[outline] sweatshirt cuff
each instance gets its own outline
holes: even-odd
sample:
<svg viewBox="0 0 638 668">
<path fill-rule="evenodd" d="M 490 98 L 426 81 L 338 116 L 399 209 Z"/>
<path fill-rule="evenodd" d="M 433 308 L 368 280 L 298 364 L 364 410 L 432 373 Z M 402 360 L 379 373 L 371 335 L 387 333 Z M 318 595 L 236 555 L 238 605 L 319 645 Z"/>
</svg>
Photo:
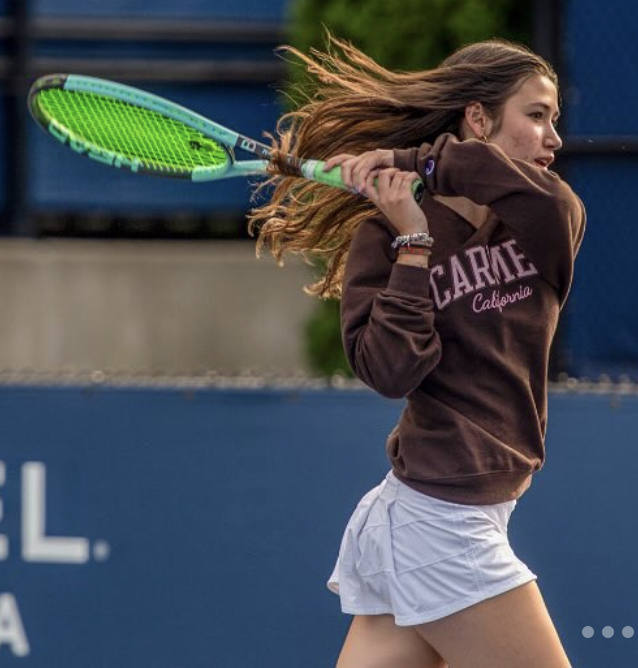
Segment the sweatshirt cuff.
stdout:
<svg viewBox="0 0 638 668">
<path fill-rule="evenodd" d="M 408 149 L 396 149 L 393 151 L 394 157 L 394 166 L 403 171 L 416 171 L 417 165 L 418 148 L 410 148 Z"/>
<path fill-rule="evenodd" d="M 451 133 L 443 133 L 437 137 L 432 145 L 425 143 L 418 148 L 400 149 L 394 149 L 394 166 L 404 171 L 416 171 L 423 181 L 429 194 L 455 195 L 454 189 L 446 182 L 447 171 L 441 163 L 443 159 L 443 154 L 448 143 L 459 144 L 460 140 Z M 478 142 L 483 146 L 483 142 Z"/>
<path fill-rule="evenodd" d="M 386 287 L 387 291 L 412 295 L 418 297 L 422 297 L 429 298 L 430 286 L 430 269 L 408 265 L 395 263 L 392 268 L 389 280 Z"/>
</svg>

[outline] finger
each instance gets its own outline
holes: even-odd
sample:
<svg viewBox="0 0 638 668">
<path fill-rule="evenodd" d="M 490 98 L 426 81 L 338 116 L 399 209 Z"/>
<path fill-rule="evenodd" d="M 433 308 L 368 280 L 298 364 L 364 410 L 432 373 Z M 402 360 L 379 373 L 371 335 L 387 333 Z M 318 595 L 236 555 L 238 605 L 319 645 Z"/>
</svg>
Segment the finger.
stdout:
<svg viewBox="0 0 638 668">
<path fill-rule="evenodd" d="M 347 154 L 339 154 L 335 156 L 330 157 L 325 163 L 323 167 L 323 171 L 328 171 L 334 167 L 341 164 L 346 160 L 354 158 L 355 156 L 351 154 Z"/>
<path fill-rule="evenodd" d="M 419 175 L 412 172 L 404 172 L 402 175 L 402 186 L 409 189 L 412 183 Z"/>
<path fill-rule="evenodd" d="M 396 168 L 386 168 L 379 170 L 377 178 L 378 189 L 384 192 L 388 192 L 391 188 L 396 176 L 400 171 Z"/>
<path fill-rule="evenodd" d="M 406 172 L 401 172 L 398 174 L 396 174 L 392 182 L 392 186 L 391 186 L 393 193 L 397 196 L 404 195 L 406 191 L 411 189 L 411 184 L 414 179 L 412 173 Z"/>
<path fill-rule="evenodd" d="M 378 176 L 374 172 L 370 172 L 366 180 L 362 193 L 375 204 L 378 205 L 379 201 L 379 195 L 377 187 L 375 180 Z"/>
<path fill-rule="evenodd" d="M 373 184 L 376 179 L 378 179 L 381 170 L 377 168 L 375 168 L 369 172 L 368 177 L 366 180 L 367 183 L 368 179 L 372 179 Z"/>
<path fill-rule="evenodd" d="M 369 154 L 363 154 L 353 166 L 352 173 L 353 185 L 360 190 L 364 190 L 370 171 L 376 167 L 370 158 Z"/>
<path fill-rule="evenodd" d="M 335 156 L 330 159 L 335 161 L 333 168 L 339 168 L 339 175 L 345 188 L 354 191 L 351 173 L 356 160 L 356 156 L 349 156 L 343 155 L 341 156 Z M 325 167 L 323 171 L 327 171 Z M 328 165 L 329 161 L 325 164 Z"/>
<path fill-rule="evenodd" d="M 413 179 L 409 173 L 403 172 L 401 174 L 396 176 L 391 190 L 391 194 L 395 201 L 398 203 L 413 199 L 411 187 Z"/>
<path fill-rule="evenodd" d="M 386 168 L 378 169 L 378 173 L 379 177 L 384 177 L 384 180 L 391 182 L 394 175 L 400 172 L 399 168 L 391 167 Z"/>
<path fill-rule="evenodd" d="M 369 173 L 373 170 L 377 171 L 382 167 L 383 163 L 381 156 L 377 151 L 370 151 L 360 155 L 353 168 L 352 173 L 353 182 L 354 186 L 360 189 L 365 188 Z"/>
<path fill-rule="evenodd" d="M 346 160 L 340 164 L 341 171 L 340 172 L 341 178 L 345 186 L 356 193 L 360 192 L 355 187 L 352 174 L 353 169 L 356 164 L 357 159 L 356 157 L 352 157 Z"/>
<path fill-rule="evenodd" d="M 405 177 L 406 183 L 406 187 L 412 192 L 412 188 L 415 181 L 420 181 L 421 179 L 420 175 L 416 172 L 407 172 Z"/>
<path fill-rule="evenodd" d="M 373 169 L 366 175 L 362 185 L 360 180 L 359 183 L 360 185 L 353 186 L 353 191 L 364 196 L 368 197 L 371 189 L 374 197 L 376 194 L 376 185 L 375 181 L 378 176 L 379 170 L 377 169 Z M 353 175 L 353 180 L 356 184 L 358 182 Z"/>
</svg>

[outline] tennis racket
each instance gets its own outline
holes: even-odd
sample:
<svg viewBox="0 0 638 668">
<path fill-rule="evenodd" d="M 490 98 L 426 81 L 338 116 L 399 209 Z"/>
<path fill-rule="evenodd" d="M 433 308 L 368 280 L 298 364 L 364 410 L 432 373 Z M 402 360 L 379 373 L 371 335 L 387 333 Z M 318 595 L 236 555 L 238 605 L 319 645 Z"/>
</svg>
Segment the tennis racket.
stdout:
<svg viewBox="0 0 638 668">
<path fill-rule="evenodd" d="M 232 177 L 266 173 L 272 157 L 271 147 L 233 131 L 186 108 L 158 96 L 133 87 L 94 77 L 68 74 L 50 74 L 37 79 L 31 87 L 28 98 L 29 109 L 34 119 L 47 133 L 75 152 L 111 167 L 128 170 L 133 173 L 175 178 L 203 182 Z M 322 161 L 289 156 L 285 157 L 288 168 L 298 175 L 334 187 L 347 189 L 341 178 L 339 165 L 324 173 Z M 411 186 L 417 203 L 421 201 L 424 190 L 423 182 L 417 179 Z M 235 150 L 240 150 L 259 158 L 251 160 L 235 160 Z"/>
</svg>

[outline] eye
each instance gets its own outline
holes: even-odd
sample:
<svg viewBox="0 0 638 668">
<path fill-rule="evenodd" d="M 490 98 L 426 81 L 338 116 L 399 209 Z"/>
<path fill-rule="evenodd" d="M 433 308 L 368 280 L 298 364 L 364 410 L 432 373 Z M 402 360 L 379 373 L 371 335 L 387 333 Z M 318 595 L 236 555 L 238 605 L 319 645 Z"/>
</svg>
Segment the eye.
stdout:
<svg viewBox="0 0 638 668">
<path fill-rule="evenodd" d="M 532 118 L 536 120 L 542 120 L 543 117 L 543 113 L 541 112 L 532 112 L 528 115 Z"/>
</svg>

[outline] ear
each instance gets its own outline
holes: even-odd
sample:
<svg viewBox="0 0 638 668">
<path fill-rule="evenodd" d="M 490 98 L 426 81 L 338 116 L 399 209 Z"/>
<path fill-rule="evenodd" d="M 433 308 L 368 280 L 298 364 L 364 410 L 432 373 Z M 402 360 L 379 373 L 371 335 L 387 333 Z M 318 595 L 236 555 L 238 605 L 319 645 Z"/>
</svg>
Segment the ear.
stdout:
<svg viewBox="0 0 638 668">
<path fill-rule="evenodd" d="M 483 106 L 480 102 L 472 102 L 466 106 L 464 118 L 466 128 L 467 128 L 469 137 L 475 137 L 481 139 L 490 133 L 492 123 L 491 122 Z"/>
</svg>

